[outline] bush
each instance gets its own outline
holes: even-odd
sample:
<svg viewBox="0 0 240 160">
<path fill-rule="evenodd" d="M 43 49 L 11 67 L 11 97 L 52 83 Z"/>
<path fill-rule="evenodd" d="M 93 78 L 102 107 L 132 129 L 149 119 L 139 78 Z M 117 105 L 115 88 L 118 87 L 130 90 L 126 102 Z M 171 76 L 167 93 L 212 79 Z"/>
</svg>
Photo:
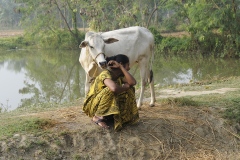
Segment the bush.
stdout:
<svg viewBox="0 0 240 160">
<path fill-rule="evenodd" d="M 228 103 L 230 104 L 227 108 L 224 113 L 224 118 L 226 118 L 232 121 L 233 122 L 235 122 L 240 123 L 240 99 L 238 98 L 230 98 L 232 99 L 228 99 Z"/>
<path fill-rule="evenodd" d="M 157 44 L 161 43 L 161 42 L 163 38 L 163 36 L 161 36 L 160 32 L 154 27 L 149 27 L 149 29 L 154 36 L 155 44 Z"/>
<path fill-rule="evenodd" d="M 191 38 L 185 37 L 181 38 L 173 37 L 166 37 L 165 39 L 164 37 L 160 44 L 157 44 L 157 48 L 156 46 L 157 52 L 177 53 L 181 53 L 188 50 L 189 49 L 190 39 Z"/>
<path fill-rule="evenodd" d="M 33 45 L 34 45 L 38 48 L 42 48 L 57 49 L 77 49 L 81 40 L 83 40 L 85 35 L 83 32 L 79 32 L 78 39 L 67 30 L 53 30 L 55 31 L 49 30 L 44 31 L 46 32 L 42 31 L 38 33 L 30 33 L 26 35 L 25 34 L 25 38 L 31 40 Z"/>
</svg>

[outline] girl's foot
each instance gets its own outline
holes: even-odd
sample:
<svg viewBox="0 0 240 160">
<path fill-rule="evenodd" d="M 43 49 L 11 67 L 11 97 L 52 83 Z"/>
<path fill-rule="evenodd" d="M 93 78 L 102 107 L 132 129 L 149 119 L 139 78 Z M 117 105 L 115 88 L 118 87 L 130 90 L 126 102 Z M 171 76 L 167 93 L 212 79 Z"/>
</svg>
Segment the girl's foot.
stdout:
<svg viewBox="0 0 240 160">
<path fill-rule="evenodd" d="M 105 129 L 109 129 L 109 127 L 104 121 L 104 119 L 96 116 L 94 116 L 92 120 L 94 123 L 100 126 Z"/>
</svg>

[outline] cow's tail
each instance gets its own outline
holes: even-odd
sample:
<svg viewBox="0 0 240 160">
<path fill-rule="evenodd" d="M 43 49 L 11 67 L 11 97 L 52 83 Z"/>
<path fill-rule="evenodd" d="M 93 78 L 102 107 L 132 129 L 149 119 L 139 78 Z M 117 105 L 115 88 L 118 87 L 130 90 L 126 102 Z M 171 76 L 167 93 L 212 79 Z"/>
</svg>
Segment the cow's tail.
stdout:
<svg viewBox="0 0 240 160">
<path fill-rule="evenodd" d="M 151 49 L 151 56 L 149 70 L 150 70 L 149 83 L 151 83 L 153 79 L 153 73 L 152 69 L 154 58 L 154 45 L 152 45 L 150 49 Z"/>
</svg>

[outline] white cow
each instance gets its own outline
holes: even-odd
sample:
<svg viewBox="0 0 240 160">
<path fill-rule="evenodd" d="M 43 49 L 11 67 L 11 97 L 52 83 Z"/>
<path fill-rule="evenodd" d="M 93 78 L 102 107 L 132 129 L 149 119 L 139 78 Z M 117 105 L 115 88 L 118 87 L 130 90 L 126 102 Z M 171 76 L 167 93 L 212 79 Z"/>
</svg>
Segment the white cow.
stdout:
<svg viewBox="0 0 240 160">
<path fill-rule="evenodd" d="M 153 56 L 154 42 L 154 38 L 152 34 L 148 29 L 141 27 L 136 26 L 134 27 L 125 28 L 106 32 L 95 33 L 97 32 L 87 32 L 85 36 L 85 40 L 81 42 L 80 46 L 81 50 L 79 60 L 82 66 L 86 73 L 85 90 L 85 96 L 89 90 L 90 84 L 89 82 L 91 78 L 96 77 L 100 73 L 102 69 L 106 68 L 107 64 L 105 58 L 111 56 L 119 54 L 124 54 L 128 56 L 130 63 L 130 68 L 136 63 L 140 64 L 139 65 L 141 81 L 141 90 L 138 102 L 137 101 L 137 106 L 139 109 L 142 103 L 143 96 L 146 84 L 148 81 L 150 82 L 151 98 L 150 106 L 154 106 L 155 100 L 154 83 L 153 79 L 152 70 L 151 71 Z"/>
</svg>

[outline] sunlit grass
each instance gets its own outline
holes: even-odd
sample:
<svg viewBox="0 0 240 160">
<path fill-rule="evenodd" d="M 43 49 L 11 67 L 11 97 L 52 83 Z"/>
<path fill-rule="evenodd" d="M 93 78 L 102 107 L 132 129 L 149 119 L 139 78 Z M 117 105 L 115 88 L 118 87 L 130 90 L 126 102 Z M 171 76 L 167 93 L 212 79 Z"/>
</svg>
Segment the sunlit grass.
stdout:
<svg viewBox="0 0 240 160">
<path fill-rule="evenodd" d="M 56 104 L 50 103 L 38 104 L 32 105 L 28 107 L 21 107 L 11 111 L 2 110 L 0 113 L 0 139 L 4 139 L 5 138 L 10 137 L 16 134 L 20 134 L 33 133 L 33 134 L 42 133 L 46 131 L 44 130 L 50 127 L 51 127 L 56 123 L 48 119 L 46 119 L 33 117 L 32 118 L 31 113 L 45 112 L 56 110 L 60 108 L 72 106 L 77 106 L 82 104 L 83 103 L 79 101 L 81 100 L 77 100 L 75 101 L 62 104 Z M 0 106 L 0 111 L 1 111 L 1 107 Z"/>
<path fill-rule="evenodd" d="M 177 98 L 172 98 L 160 99 L 156 102 L 163 104 L 178 106 L 182 106 L 203 107 L 210 107 L 222 109 L 220 115 L 231 123 L 240 123 L 240 83 L 239 84 L 240 78 L 240 77 L 230 77 L 228 78 L 224 78 L 212 80 L 208 80 L 200 82 L 187 84 L 178 85 L 167 87 L 170 89 L 179 89 L 183 91 L 209 91 L 217 89 L 226 88 L 239 88 L 235 91 L 228 91 L 224 94 L 217 93 L 198 95 L 193 95 Z M 160 90 L 164 88 L 159 88 Z"/>
<path fill-rule="evenodd" d="M 5 49 L 15 49 L 16 47 L 16 45 L 14 41 L 16 38 L 0 38 L 0 48 Z"/>
<path fill-rule="evenodd" d="M 199 106 L 199 103 L 196 101 L 190 99 L 192 98 L 181 97 L 179 98 L 167 98 L 160 101 L 161 104 L 173 106 Z"/>
<path fill-rule="evenodd" d="M 10 37 L 0 38 L 0 49 L 18 49 L 23 47 L 23 48 L 27 46 L 29 46 L 30 42 L 23 37 L 21 36 L 13 36 L 15 37 Z"/>
<path fill-rule="evenodd" d="M 37 118 L 27 117 L 23 117 L 9 116 L 6 112 L 4 116 L 1 113 L 0 117 L 1 115 L 0 121 L 1 119 L 0 128 L 0 139 L 1 139 L 13 136 L 15 134 L 30 133 L 35 134 L 40 132 L 44 132 L 44 128 L 45 129 L 54 125 L 54 123 L 49 120 Z"/>
</svg>

